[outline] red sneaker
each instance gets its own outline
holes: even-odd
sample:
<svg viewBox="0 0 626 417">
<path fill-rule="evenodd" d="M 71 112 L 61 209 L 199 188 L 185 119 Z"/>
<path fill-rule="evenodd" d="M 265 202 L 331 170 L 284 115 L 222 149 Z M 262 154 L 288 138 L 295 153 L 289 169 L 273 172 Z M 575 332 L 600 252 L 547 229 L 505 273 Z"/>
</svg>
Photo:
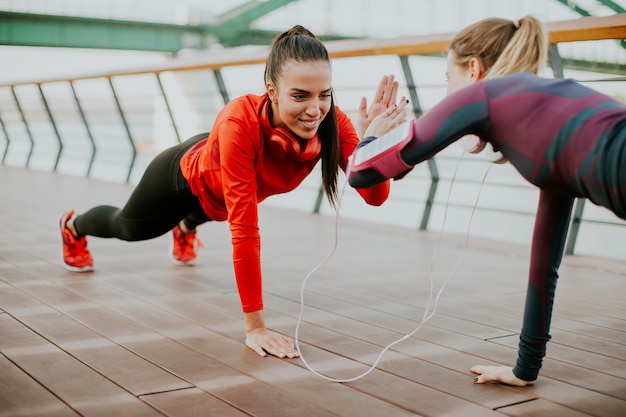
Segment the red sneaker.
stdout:
<svg viewBox="0 0 626 417">
<path fill-rule="evenodd" d="M 191 266 L 197 257 L 197 251 L 198 247 L 203 247 L 203 245 L 199 238 L 197 238 L 195 231 L 187 233 L 182 232 L 182 231 L 178 225 L 172 229 L 173 235 L 173 239 L 171 249 L 171 255 L 174 262 L 180 265 Z"/>
<path fill-rule="evenodd" d="M 87 246 L 87 241 L 86 236 L 79 238 L 75 237 L 66 226 L 69 219 L 73 216 L 75 210 L 70 210 L 62 215 L 60 222 L 60 228 L 62 237 L 64 266 L 67 270 L 78 272 L 84 272 L 93 271 L 94 263 Z"/>
</svg>

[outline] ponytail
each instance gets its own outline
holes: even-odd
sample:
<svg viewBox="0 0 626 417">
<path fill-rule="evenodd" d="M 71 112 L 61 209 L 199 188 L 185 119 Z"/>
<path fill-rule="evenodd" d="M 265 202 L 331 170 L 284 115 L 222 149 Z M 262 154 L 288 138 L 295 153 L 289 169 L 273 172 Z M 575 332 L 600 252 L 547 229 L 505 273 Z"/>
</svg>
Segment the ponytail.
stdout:
<svg viewBox="0 0 626 417">
<path fill-rule="evenodd" d="M 476 57 L 480 60 L 485 79 L 508 75 L 519 72 L 527 72 L 538 74 L 542 72 L 546 64 L 548 52 L 548 43 L 547 32 L 543 24 L 535 16 L 527 15 L 516 21 L 499 18 L 487 18 L 467 27 L 459 32 L 452 41 L 449 49 L 454 52 L 456 59 L 456 64 L 463 67 L 467 66 L 471 58 Z"/>
<path fill-rule="evenodd" d="M 548 41 L 546 32 L 542 24 L 534 16 L 526 16 L 518 21 L 519 28 L 515 30 L 513 36 L 494 64 L 486 73 L 486 78 L 493 78 L 512 74 L 520 72 L 530 72 L 538 75 L 543 72 L 547 60 L 548 50 Z"/>
</svg>

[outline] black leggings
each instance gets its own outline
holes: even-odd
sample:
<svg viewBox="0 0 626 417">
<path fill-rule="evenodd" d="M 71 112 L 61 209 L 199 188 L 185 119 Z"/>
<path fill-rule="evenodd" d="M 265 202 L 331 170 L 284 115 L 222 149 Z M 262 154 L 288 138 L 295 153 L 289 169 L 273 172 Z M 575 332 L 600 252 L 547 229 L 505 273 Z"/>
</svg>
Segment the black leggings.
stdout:
<svg viewBox="0 0 626 417">
<path fill-rule="evenodd" d="M 164 234 L 172 229 L 182 220 L 187 228 L 192 229 L 201 224 L 210 220 L 201 208 L 198 197 L 192 194 L 190 187 L 180 169 L 180 159 L 189 148 L 202 139 L 207 138 L 208 132 L 195 136 L 182 143 L 169 148 L 158 154 L 146 169 L 139 183 L 122 209 L 107 205 L 97 206 L 80 215 L 75 218 L 74 225 L 78 234 L 95 236 L 105 238 L 116 238 L 127 241 L 137 241 L 151 239 Z"/>
</svg>

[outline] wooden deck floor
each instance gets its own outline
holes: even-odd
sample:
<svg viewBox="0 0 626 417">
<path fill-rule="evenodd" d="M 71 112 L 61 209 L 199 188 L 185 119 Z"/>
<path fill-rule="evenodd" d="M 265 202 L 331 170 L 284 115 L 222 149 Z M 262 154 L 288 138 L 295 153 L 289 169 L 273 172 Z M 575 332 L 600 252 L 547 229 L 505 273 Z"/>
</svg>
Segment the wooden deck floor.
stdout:
<svg viewBox="0 0 626 417">
<path fill-rule="evenodd" d="M 304 357 L 313 368 L 333 378 L 350 378 L 366 371 L 386 345 L 412 331 L 420 321 L 429 298 L 429 271 L 434 252 L 434 286 L 437 291 L 461 255 L 463 260 L 443 292 L 435 316 L 412 337 L 393 346 L 372 373 L 352 383 L 327 382 L 308 370 L 300 359 L 261 358 L 244 346 L 242 317 L 232 275 L 230 240 L 226 223 L 206 224 L 199 232 L 205 247 L 196 267 L 176 267 L 167 257 L 168 236 L 145 242 L 132 243 L 92 238 L 89 243 L 96 262 L 96 272 L 85 274 L 68 273 L 60 264 L 60 239 L 56 223 L 61 212 L 74 206 L 79 212 L 99 203 L 122 204 L 131 190 L 129 186 L 0 166 L 0 416 L 385 416 L 587 416 L 624 417 L 626 409 L 626 261 L 576 256 L 566 258 L 562 267 L 548 355 L 536 386 L 523 388 L 473 384 L 469 368 L 476 364 L 513 364 L 526 286 L 528 246 L 472 238 L 463 253 L 464 237 L 444 235 L 438 245 L 439 235 L 348 220 L 340 220 L 339 245 L 334 256 L 310 278 L 305 289 L 305 311 L 300 336 Z M 261 212 L 267 326 L 293 336 L 300 308 L 300 285 L 307 274 L 330 252 L 334 242 L 334 218 L 263 206 Z"/>
</svg>

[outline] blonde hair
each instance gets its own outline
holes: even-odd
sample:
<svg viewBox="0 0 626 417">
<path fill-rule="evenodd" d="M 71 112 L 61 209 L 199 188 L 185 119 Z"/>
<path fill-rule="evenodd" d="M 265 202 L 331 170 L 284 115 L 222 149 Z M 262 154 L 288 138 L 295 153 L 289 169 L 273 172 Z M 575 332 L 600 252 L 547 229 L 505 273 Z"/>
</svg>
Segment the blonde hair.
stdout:
<svg viewBox="0 0 626 417">
<path fill-rule="evenodd" d="M 538 74 L 542 72 L 546 64 L 548 52 L 548 41 L 547 32 L 543 24 L 535 16 L 527 15 L 516 21 L 499 18 L 490 18 L 484 19 L 465 28 L 456 35 L 451 42 L 449 50 L 454 52 L 455 63 L 463 68 L 468 65 L 471 58 L 475 57 L 479 59 L 484 73 L 484 78 L 493 78 L 513 74 L 519 72 L 527 72 Z"/>
</svg>

